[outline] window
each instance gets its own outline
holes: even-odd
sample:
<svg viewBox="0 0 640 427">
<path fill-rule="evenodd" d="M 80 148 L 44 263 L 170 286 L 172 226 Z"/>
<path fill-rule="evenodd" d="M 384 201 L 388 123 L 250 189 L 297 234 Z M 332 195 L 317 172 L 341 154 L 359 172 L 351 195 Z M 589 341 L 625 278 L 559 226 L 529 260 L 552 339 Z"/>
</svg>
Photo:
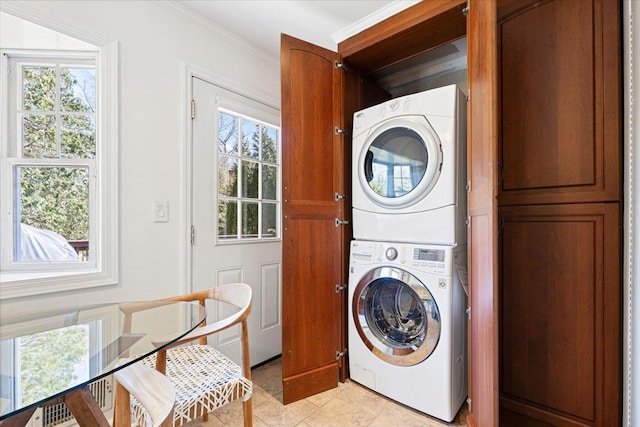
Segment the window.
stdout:
<svg viewBox="0 0 640 427">
<path fill-rule="evenodd" d="M 97 211 L 95 193 L 96 175 L 96 81 L 95 54 L 84 56 L 72 55 L 53 57 L 23 57 L 13 54 L 8 59 L 10 81 L 8 123 L 10 137 L 7 146 L 6 174 L 3 180 L 6 208 L 12 219 L 5 224 L 3 235 L 4 270 L 27 270 L 31 271 L 88 268 L 94 268 L 96 264 L 95 250 L 92 243 L 96 241 L 95 222 Z"/>
<path fill-rule="evenodd" d="M 279 128 L 228 110 L 220 109 L 218 113 L 218 242 L 245 240 L 274 239 L 279 237 L 280 204 L 279 199 L 279 179 L 280 173 L 279 154 L 280 133 Z"/>
<path fill-rule="evenodd" d="M 34 24 L 42 18 L 35 16 L 32 22 L 2 12 L 3 35 L 14 24 L 19 30 L 14 38 L 20 39 L 21 31 L 31 34 L 20 47 L 1 46 L 0 95 L 1 106 L 0 129 L 0 208 L 3 214 L 0 218 L 0 299 L 112 284 L 117 282 L 117 42 L 84 32 L 82 41 Z M 69 45 L 68 49 L 37 46 L 53 39 L 62 45 Z M 74 28 L 65 28 L 66 34 L 73 34 Z M 36 39 L 36 47 L 27 44 Z"/>
</svg>

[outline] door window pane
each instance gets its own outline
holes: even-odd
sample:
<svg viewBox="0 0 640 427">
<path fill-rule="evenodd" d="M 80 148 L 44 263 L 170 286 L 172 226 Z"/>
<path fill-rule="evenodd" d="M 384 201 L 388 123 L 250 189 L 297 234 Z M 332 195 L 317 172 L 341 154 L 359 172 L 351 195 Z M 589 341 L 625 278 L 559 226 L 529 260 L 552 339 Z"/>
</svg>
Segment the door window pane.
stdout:
<svg viewBox="0 0 640 427">
<path fill-rule="evenodd" d="M 277 196 L 278 174 L 278 168 L 274 166 L 267 165 L 263 165 L 262 174 L 262 198 L 268 200 L 276 200 Z"/>
<path fill-rule="evenodd" d="M 236 155 L 238 154 L 238 125 L 239 119 L 229 114 L 220 111 L 218 123 L 219 124 L 218 133 L 218 151 L 225 154 Z"/>
<path fill-rule="evenodd" d="M 262 160 L 266 162 L 274 163 L 278 163 L 278 130 L 272 127 L 264 126 L 262 134 Z"/>
<path fill-rule="evenodd" d="M 277 237 L 278 233 L 277 226 L 278 222 L 277 213 L 278 215 L 277 205 L 274 203 L 262 203 L 262 237 L 270 238 Z"/>
<path fill-rule="evenodd" d="M 242 238 L 254 238 L 258 237 L 258 203 L 252 203 L 244 202 L 242 205 Z"/>
<path fill-rule="evenodd" d="M 224 196 L 234 197 L 238 195 L 238 164 L 239 160 L 236 158 L 225 156 L 218 156 L 218 194 Z"/>
<path fill-rule="evenodd" d="M 260 140 L 260 124 L 247 120 L 242 120 L 242 156 L 250 158 L 255 160 L 259 160 Z"/>
<path fill-rule="evenodd" d="M 247 198 L 258 199 L 259 177 L 258 173 L 259 167 L 258 162 L 243 161 L 242 164 L 242 197 Z"/>
<path fill-rule="evenodd" d="M 237 206 L 238 202 L 234 201 L 222 200 L 218 204 L 218 235 L 220 239 L 236 239 L 238 234 L 237 225 L 237 218 L 238 211 Z"/>
</svg>

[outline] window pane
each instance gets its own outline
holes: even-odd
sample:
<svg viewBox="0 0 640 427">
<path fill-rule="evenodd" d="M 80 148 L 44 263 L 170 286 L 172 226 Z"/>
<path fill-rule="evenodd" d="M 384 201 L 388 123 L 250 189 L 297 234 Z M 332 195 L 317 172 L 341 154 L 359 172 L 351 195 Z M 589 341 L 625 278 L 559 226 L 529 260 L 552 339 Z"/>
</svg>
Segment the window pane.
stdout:
<svg viewBox="0 0 640 427">
<path fill-rule="evenodd" d="M 52 111 L 55 109 L 56 77 L 56 67 L 32 66 L 24 66 L 22 69 L 23 85 L 22 89 L 23 105 L 23 110 L 31 110 Z"/>
<path fill-rule="evenodd" d="M 277 163 L 278 159 L 278 147 L 277 143 L 278 139 L 278 130 L 274 128 L 267 126 L 263 126 L 262 131 L 262 160 L 266 162 Z"/>
<path fill-rule="evenodd" d="M 257 160 L 259 160 L 259 153 L 260 145 L 259 135 L 260 124 L 247 120 L 242 120 L 242 156 Z"/>
<path fill-rule="evenodd" d="M 61 158 L 74 158 L 78 159 L 83 158 L 95 158 L 95 120 L 93 116 L 77 115 L 62 115 L 62 130 L 61 153 Z"/>
<path fill-rule="evenodd" d="M 218 194 L 224 196 L 237 197 L 238 193 L 238 159 L 226 156 L 219 155 L 218 162 Z"/>
<path fill-rule="evenodd" d="M 219 116 L 218 145 L 218 151 L 225 154 L 238 155 L 238 118 L 220 111 Z"/>
<path fill-rule="evenodd" d="M 20 392 L 22 404 L 30 404 L 51 395 L 56 391 L 60 390 L 61 386 L 70 387 L 87 378 L 86 373 L 88 373 L 90 348 L 89 339 L 89 325 L 77 325 L 58 329 L 51 330 L 19 339 L 20 345 Z M 65 356 L 43 360 L 42 352 L 37 349 L 45 347 L 61 349 L 57 353 Z M 41 378 L 50 378 L 52 382 L 43 382 Z M 56 377 L 52 377 L 52 372 L 57 373 Z"/>
<path fill-rule="evenodd" d="M 218 235 L 220 239 L 237 239 L 237 218 L 238 210 L 236 201 L 221 200 L 218 204 Z"/>
<path fill-rule="evenodd" d="M 258 172 L 259 168 L 258 162 L 242 161 L 242 193 L 241 197 L 246 198 L 258 199 L 259 178 Z"/>
<path fill-rule="evenodd" d="M 87 68 L 61 68 L 60 73 L 61 111 L 86 112 L 95 112 L 95 70 Z"/>
<path fill-rule="evenodd" d="M 55 136 L 56 130 L 56 120 L 54 115 L 27 115 L 23 117 L 23 142 L 23 157 L 34 158 L 57 158 L 56 138 Z"/>
<path fill-rule="evenodd" d="M 262 198 L 269 200 L 277 200 L 277 184 L 278 186 L 277 178 L 278 168 L 274 166 L 263 164 L 262 173 Z"/>
<path fill-rule="evenodd" d="M 262 208 L 262 237 L 277 237 L 278 230 L 277 229 L 277 204 L 271 203 L 263 203 Z"/>
<path fill-rule="evenodd" d="M 242 205 L 242 238 L 258 238 L 258 203 L 248 203 L 244 202 Z"/>
<path fill-rule="evenodd" d="M 20 262 L 55 261 L 78 261 L 77 255 L 67 241 L 89 241 L 89 216 L 88 212 L 89 194 L 89 170 L 85 167 L 33 167 L 22 166 L 16 168 L 16 218 L 20 226 L 15 232 L 15 260 Z"/>
</svg>

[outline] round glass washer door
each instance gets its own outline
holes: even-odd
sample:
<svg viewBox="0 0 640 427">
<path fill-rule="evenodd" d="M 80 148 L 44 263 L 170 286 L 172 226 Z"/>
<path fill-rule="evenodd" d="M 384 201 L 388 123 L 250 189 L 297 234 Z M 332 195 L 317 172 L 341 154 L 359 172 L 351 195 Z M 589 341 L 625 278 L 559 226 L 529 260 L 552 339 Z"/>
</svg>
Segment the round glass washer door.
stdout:
<svg viewBox="0 0 640 427">
<path fill-rule="evenodd" d="M 353 319 L 360 338 L 373 354 L 388 363 L 399 366 L 410 366 L 420 363 L 430 356 L 438 344 L 441 328 L 440 314 L 433 296 L 427 287 L 413 275 L 403 270 L 392 267 L 379 267 L 366 274 L 358 284 L 353 295 L 352 308 Z"/>
<path fill-rule="evenodd" d="M 360 154 L 358 166 L 358 174 L 361 187 L 370 199 L 381 206 L 399 208 L 411 205 L 426 196 L 431 190 L 439 178 L 442 161 L 441 142 L 425 117 L 404 117 L 390 119 L 384 122 L 369 135 Z"/>
</svg>

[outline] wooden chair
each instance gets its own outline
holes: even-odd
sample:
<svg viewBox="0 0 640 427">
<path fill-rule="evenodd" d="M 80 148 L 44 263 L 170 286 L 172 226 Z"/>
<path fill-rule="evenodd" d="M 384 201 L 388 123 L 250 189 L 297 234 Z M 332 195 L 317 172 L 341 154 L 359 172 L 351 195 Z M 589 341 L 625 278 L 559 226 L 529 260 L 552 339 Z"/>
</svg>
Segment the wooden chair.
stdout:
<svg viewBox="0 0 640 427">
<path fill-rule="evenodd" d="M 140 363 L 135 363 L 118 371 L 114 375 L 116 385 L 113 427 L 131 427 L 131 411 L 135 409 L 135 417 L 140 427 L 170 427 L 173 423 L 174 404 L 176 395 L 172 383 L 163 375 L 153 368 Z"/>
<path fill-rule="evenodd" d="M 204 324 L 174 344 L 144 359 L 143 363 L 149 366 L 154 366 L 172 382 L 176 390 L 176 400 L 173 423 L 176 427 L 200 417 L 206 421 L 209 413 L 239 398 L 243 399 L 243 408 L 244 426 L 252 426 L 252 389 L 247 321 L 251 309 L 252 291 L 249 285 L 241 283 L 223 285 L 187 295 L 167 298 L 174 301 L 197 301 L 204 306 L 206 300 L 220 301 L 236 306 L 239 310 L 229 316 L 208 324 Z M 207 337 L 237 324 L 241 324 L 242 368 L 219 351 L 207 344 Z M 196 340 L 200 341 L 193 345 L 182 345 Z"/>
</svg>

